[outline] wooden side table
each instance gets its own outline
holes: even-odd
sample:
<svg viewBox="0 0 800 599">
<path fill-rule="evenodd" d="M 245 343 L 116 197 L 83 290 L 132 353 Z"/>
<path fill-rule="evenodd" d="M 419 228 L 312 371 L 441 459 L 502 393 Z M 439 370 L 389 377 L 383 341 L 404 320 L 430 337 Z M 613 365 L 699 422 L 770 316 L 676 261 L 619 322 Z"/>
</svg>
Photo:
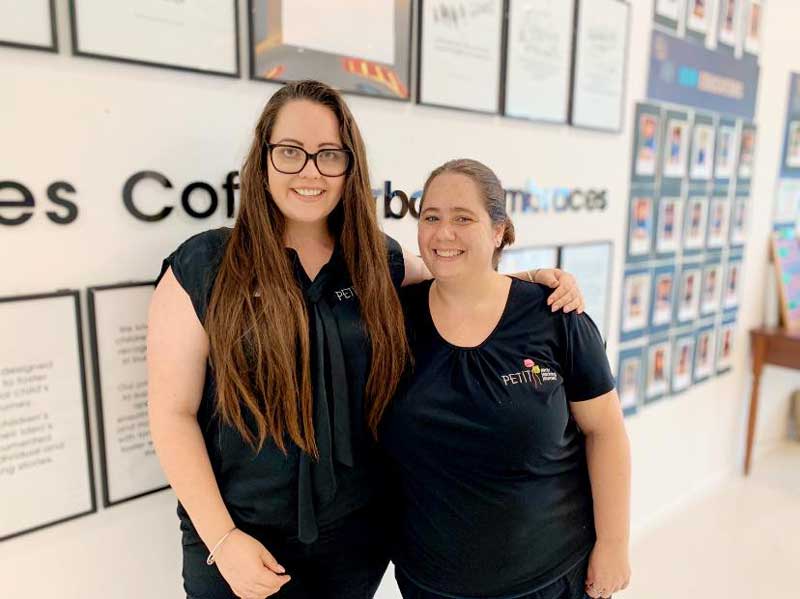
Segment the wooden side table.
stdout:
<svg viewBox="0 0 800 599">
<path fill-rule="evenodd" d="M 749 412 L 744 471 L 746 477 L 749 473 L 751 464 L 752 452 L 757 416 L 760 383 L 763 367 L 767 364 L 796 369 L 800 369 L 800 331 L 789 331 L 785 329 L 773 327 L 761 327 L 750 330 L 750 338 L 753 364 L 752 371 L 753 377 L 749 408 Z"/>
</svg>

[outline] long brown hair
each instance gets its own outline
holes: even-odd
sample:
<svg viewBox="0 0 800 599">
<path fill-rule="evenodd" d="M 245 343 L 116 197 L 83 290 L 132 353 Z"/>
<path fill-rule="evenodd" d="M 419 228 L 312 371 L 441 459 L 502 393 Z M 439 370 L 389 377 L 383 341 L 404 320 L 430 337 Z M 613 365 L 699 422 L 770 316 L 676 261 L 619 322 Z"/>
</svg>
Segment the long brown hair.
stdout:
<svg viewBox="0 0 800 599">
<path fill-rule="evenodd" d="M 268 187 L 266 146 L 281 108 L 293 100 L 309 100 L 327 107 L 337 116 L 342 144 L 353 152 L 353 164 L 346 176 L 341 199 L 329 218 L 329 229 L 338 240 L 360 304 L 362 319 L 371 343 L 371 364 L 365 394 L 367 424 L 373 435 L 402 375 L 409 353 L 401 307 L 390 277 L 385 240 L 376 223 L 376 204 L 370 188 L 364 143 L 351 112 L 338 92 L 321 82 L 301 81 L 286 84 L 269 99 L 256 125 L 255 135 L 241 172 L 240 211 L 229 240 L 209 302 L 205 325 L 209 336 L 211 362 L 216 378 L 217 412 L 227 424 L 234 426 L 248 443 L 259 450 L 269 438 L 285 453 L 287 437 L 310 455 L 318 456 L 313 418 L 308 317 L 305 302 L 284 247 L 285 218 L 274 201 Z"/>
<path fill-rule="evenodd" d="M 437 177 L 446 173 L 454 173 L 463 175 L 471 179 L 476 185 L 483 200 L 485 208 L 493 225 L 503 225 L 503 234 L 500 246 L 495 249 L 493 256 L 493 269 L 497 269 L 503 249 L 515 242 L 515 231 L 513 222 L 507 212 L 505 192 L 497 176 L 489 167 L 478 161 L 470 159 L 456 159 L 447 162 L 433 170 L 424 184 L 420 212 L 424 203 L 425 195 L 432 181 Z"/>
</svg>

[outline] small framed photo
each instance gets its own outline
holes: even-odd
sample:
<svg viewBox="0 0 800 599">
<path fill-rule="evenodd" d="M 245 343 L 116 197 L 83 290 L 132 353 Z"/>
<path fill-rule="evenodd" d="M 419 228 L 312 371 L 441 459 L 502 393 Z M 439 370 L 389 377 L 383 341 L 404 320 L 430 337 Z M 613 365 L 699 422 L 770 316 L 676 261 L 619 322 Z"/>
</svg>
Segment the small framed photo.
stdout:
<svg viewBox="0 0 800 599">
<path fill-rule="evenodd" d="M 703 272 L 703 281 L 701 298 L 700 303 L 700 311 L 702 315 L 706 315 L 711 314 L 719 310 L 720 305 L 722 282 L 722 267 L 720 263 L 705 264 Z"/>
<path fill-rule="evenodd" d="M 750 0 L 750 4 L 746 22 L 745 40 L 744 47 L 746 51 L 752 54 L 758 54 L 760 51 L 760 42 L 762 30 L 763 12 L 763 4 L 762 0 Z"/>
<path fill-rule="evenodd" d="M 653 235 L 654 212 L 653 205 L 654 201 L 652 196 L 642 196 L 633 196 L 630 207 L 629 228 L 628 253 L 630 257 L 649 256 L 651 251 Z"/>
<path fill-rule="evenodd" d="M 707 248 L 720 248 L 726 245 L 728 237 L 729 227 L 730 206 L 727 198 L 721 197 L 712 197 L 710 205 L 710 212 L 709 216 Z"/>
<path fill-rule="evenodd" d="M 722 301 L 723 309 L 728 310 L 738 307 L 739 298 L 740 272 L 741 264 L 741 259 L 729 261 L 726 268 L 723 292 Z"/>
<path fill-rule="evenodd" d="M 634 271 L 626 274 L 624 282 L 623 297 L 623 310 L 621 322 L 622 336 L 630 338 L 644 331 L 648 324 L 650 301 L 650 294 L 652 277 L 649 271 Z"/>
<path fill-rule="evenodd" d="M 673 351 L 672 393 L 678 393 L 686 390 L 692 384 L 692 368 L 694 360 L 694 355 L 695 339 L 693 335 L 676 338 Z"/>
<path fill-rule="evenodd" d="M 672 21 L 679 21 L 681 14 L 687 0 L 656 0 L 655 9 L 656 15 L 663 17 Z"/>
<path fill-rule="evenodd" d="M 713 126 L 706 124 L 698 124 L 694 126 L 690 175 L 691 179 L 707 180 L 711 178 L 713 167 L 714 145 L 714 130 Z"/>
<path fill-rule="evenodd" d="M 735 167 L 736 151 L 736 130 L 733 126 L 723 125 L 719 128 L 718 139 L 715 175 L 717 179 L 728 179 L 733 176 Z"/>
<path fill-rule="evenodd" d="M 696 344 L 696 350 L 694 374 L 694 378 L 695 382 L 699 382 L 714 374 L 715 334 L 713 327 L 708 327 L 698 332 Z"/>
<path fill-rule="evenodd" d="M 677 316 L 679 321 L 683 323 L 695 320 L 699 314 L 699 309 L 701 278 L 701 270 L 699 266 L 685 265 L 680 277 L 680 284 L 677 301 Z"/>
<path fill-rule="evenodd" d="M 671 349 L 669 341 L 665 340 L 652 344 L 648 349 L 647 372 L 645 396 L 645 402 L 653 401 L 665 395 L 669 392 L 670 384 L 670 365 Z"/>
<path fill-rule="evenodd" d="M 705 247 L 706 226 L 708 213 L 708 199 L 701 197 L 690 197 L 687 204 L 686 215 L 684 230 L 684 239 L 683 246 L 685 250 L 699 250 Z"/>
<path fill-rule="evenodd" d="M 719 42 L 730 47 L 735 47 L 737 42 L 737 27 L 736 29 L 737 18 L 738 0 L 721 0 L 719 20 Z"/>
<path fill-rule="evenodd" d="M 638 145 L 636 155 L 635 174 L 639 176 L 649 177 L 655 175 L 657 166 L 657 158 L 659 142 L 660 119 L 657 115 L 646 113 L 640 115 L 639 122 L 639 134 Z"/>
<path fill-rule="evenodd" d="M 720 374 L 731 369 L 733 361 L 733 354 L 736 324 L 736 321 L 728 321 L 720 326 L 719 341 L 719 346 L 717 349 L 717 373 Z"/>
<path fill-rule="evenodd" d="M 800 168 L 800 120 L 795 120 L 790 122 L 788 130 L 786 161 L 786 166 L 792 168 Z"/>
<path fill-rule="evenodd" d="M 748 179 L 752 178 L 755 147 L 755 138 L 756 132 L 754 128 L 744 128 L 742 131 L 739 162 L 738 177 L 742 179 Z"/>
<path fill-rule="evenodd" d="M 689 0 L 687 16 L 687 28 L 699 34 L 706 34 L 708 30 L 708 26 L 711 9 L 709 5 L 712 0 Z"/>
<path fill-rule="evenodd" d="M 667 327 L 671 324 L 673 315 L 674 283 L 675 274 L 672 266 L 657 268 L 654 274 L 652 297 L 653 295 L 651 322 L 651 327 L 655 329 Z"/>
<path fill-rule="evenodd" d="M 656 238 L 656 252 L 659 254 L 668 254 L 676 252 L 680 246 L 682 223 L 682 202 L 680 198 L 676 197 L 664 197 L 659 200 L 659 211 L 657 223 Z"/>
<path fill-rule="evenodd" d="M 738 246 L 745 244 L 747 219 L 747 197 L 736 197 L 733 202 L 732 212 L 730 226 L 731 233 L 730 238 L 731 245 Z"/>
<path fill-rule="evenodd" d="M 642 386 L 644 369 L 643 364 L 643 355 L 642 348 L 636 348 L 620 352 L 619 363 L 619 372 L 617 380 L 618 391 L 624 415 L 628 415 L 634 413 L 642 402 Z"/>
<path fill-rule="evenodd" d="M 688 142 L 688 124 L 685 120 L 670 119 L 666 130 L 663 171 L 664 177 L 673 178 L 683 178 L 686 174 L 686 165 Z"/>
</svg>

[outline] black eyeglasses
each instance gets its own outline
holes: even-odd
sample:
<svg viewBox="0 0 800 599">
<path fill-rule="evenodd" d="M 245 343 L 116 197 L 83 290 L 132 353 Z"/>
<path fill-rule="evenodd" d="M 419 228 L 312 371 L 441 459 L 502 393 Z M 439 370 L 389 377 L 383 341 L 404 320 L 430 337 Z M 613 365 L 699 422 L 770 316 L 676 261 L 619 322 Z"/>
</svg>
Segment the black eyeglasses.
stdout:
<svg viewBox="0 0 800 599">
<path fill-rule="evenodd" d="M 312 154 L 297 146 L 285 144 L 272 144 L 266 143 L 272 165 L 278 171 L 285 174 L 297 174 L 303 170 L 309 159 L 313 161 L 320 174 L 325 176 L 336 177 L 344 175 L 349 169 L 352 163 L 352 152 L 348 149 L 328 148 L 322 149 Z"/>
</svg>

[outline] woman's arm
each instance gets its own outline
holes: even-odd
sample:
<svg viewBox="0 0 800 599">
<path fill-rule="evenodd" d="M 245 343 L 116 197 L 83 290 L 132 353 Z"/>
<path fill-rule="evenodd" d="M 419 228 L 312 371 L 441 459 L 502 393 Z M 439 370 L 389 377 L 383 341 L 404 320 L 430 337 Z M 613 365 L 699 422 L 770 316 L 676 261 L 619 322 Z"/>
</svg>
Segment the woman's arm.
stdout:
<svg viewBox="0 0 800 599">
<path fill-rule="evenodd" d="M 147 346 L 148 374 L 148 404 L 151 435 L 165 475 L 206 546 L 211 549 L 235 526 L 222 498 L 197 419 L 209 350 L 208 338 L 192 306 L 190 298 L 177 281 L 170 267 L 157 287 L 150 303 Z M 237 530 L 228 537 L 215 553 L 216 563 L 226 580 L 240 597 L 263 596 L 276 592 L 287 580 L 288 576 L 277 576 L 283 569 L 260 543 Z"/>
<path fill-rule="evenodd" d="M 585 590 L 590 597 L 606 597 L 627 587 L 630 579 L 630 569 L 628 553 L 629 536 L 631 464 L 629 442 L 624 426 L 622 413 L 617 392 L 613 390 L 591 400 L 570 403 L 571 412 L 586 438 L 586 450 L 592 493 L 597 541 L 590 558 Z"/>
<path fill-rule="evenodd" d="M 559 269 L 545 269 L 541 268 L 512 274 L 513 277 L 545 285 L 555 290 L 548 298 L 548 303 L 554 312 L 562 308 L 566 314 L 574 310 L 579 314 L 584 311 L 584 302 L 582 294 L 574 276 Z M 430 272 L 421 258 L 402 246 L 403 257 L 405 266 L 405 276 L 401 286 L 415 284 L 433 278 Z"/>
</svg>

